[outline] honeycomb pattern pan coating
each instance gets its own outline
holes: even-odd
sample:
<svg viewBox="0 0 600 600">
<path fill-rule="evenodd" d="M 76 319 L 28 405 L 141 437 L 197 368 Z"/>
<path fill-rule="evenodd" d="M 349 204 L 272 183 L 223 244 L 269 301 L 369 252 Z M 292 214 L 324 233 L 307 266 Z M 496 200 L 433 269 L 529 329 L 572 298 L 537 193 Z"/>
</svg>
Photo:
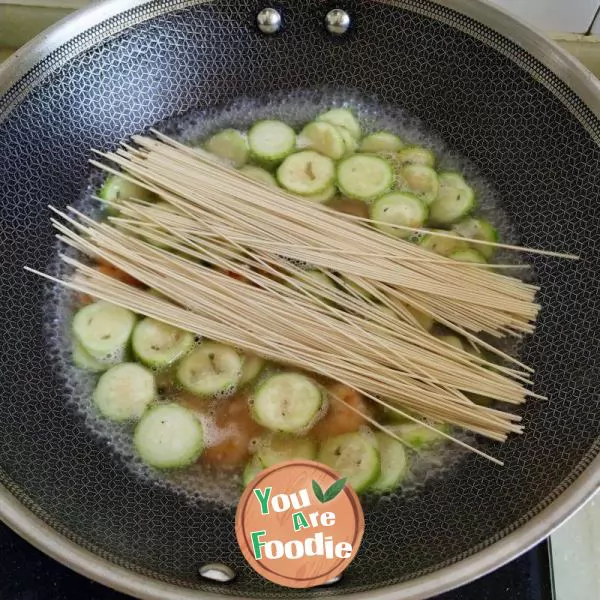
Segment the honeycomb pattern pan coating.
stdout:
<svg viewBox="0 0 600 600">
<path fill-rule="evenodd" d="M 45 269 L 54 246 L 46 204 L 63 206 L 76 201 L 88 177 L 89 148 L 112 148 L 122 139 L 188 109 L 221 105 L 238 97 L 332 86 L 374 94 L 384 103 L 404 107 L 474 163 L 499 192 L 524 245 L 561 249 L 582 255 L 578 263 L 532 258 L 544 306 L 536 335 L 525 343 L 521 357 L 536 369 L 537 391 L 550 397 L 549 402 L 530 403 L 523 413 L 528 434 L 492 450 L 507 463 L 502 470 L 476 457 L 467 457 L 461 467 L 403 501 L 382 503 L 367 511 L 365 540 L 359 555 L 336 588 L 311 591 L 311 597 L 376 589 L 420 576 L 454 563 L 506 536 L 544 508 L 588 466 L 600 449 L 599 373 L 600 257 L 597 240 L 600 234 L 600 122 L 571 91 L 544 67 L 507 40 L 451 10 L 425 0 L 413 0 L 391 4 L 360 1 L 345 4 L 354 14 L 354 28 L 345 39 L 331 39 L 320 26 L 327 5 L 309 0 L 282 3 L 286 30 L 272 39 L 257 33 L 253 18 L 260 6 L 251 0 L 204 2 L 153 2 L 114 18 L 140 22 L 92 45 L 93 31 L 77 43 L 88 44 L 62 65 L 55 55 L 56 66 L 28 74 L 0 99 L 0 224 L 1 302 L 0 390 L 0 481 L 37 514 L 70 539 L 120 566 L 187 588 L 260 598 L 305 595 L 268 584 L 248 569 L 234 542 L 233 511 L 208 505 L 189 506 L 181 498 L 132 476 L 115 462 L 107 448 L 86 433 L 83 423 L 63 402 L 64 381 L 53 370 L 44 335 L 43 284 L 22 271 L 23 264 Z M 197 566 L 216 559 L 232 566 L 239 575 L 234 583 L 222 589 L 197 579 Z"/>
</svg>

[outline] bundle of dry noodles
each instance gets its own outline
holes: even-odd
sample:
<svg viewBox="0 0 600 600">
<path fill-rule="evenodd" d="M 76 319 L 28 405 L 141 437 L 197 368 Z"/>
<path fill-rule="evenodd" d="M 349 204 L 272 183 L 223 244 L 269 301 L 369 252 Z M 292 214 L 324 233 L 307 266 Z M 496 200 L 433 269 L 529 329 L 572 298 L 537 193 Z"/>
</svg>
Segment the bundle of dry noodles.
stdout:
<svg viewBox="0 0 600 600">
<path fill-rule="evenodd" d="M 70 214 L 54 210 L 60 239 L 90 257 L 108 261 L 154 291 L 142 290 L 107 276 L 79 260 L 62 256 L 74 268 L 72 277 L 59 283 L 140 313 L 276 361 L 312 371 L 347 384 L 378 403 L 411 420 L 448 423 L 502 442 L 510 432 L 521 433 L 520 418 L 509 411 L 472 402 L 473 395 L 514 405 L 536 396 L 528 388 L 531 369 L 485 341 L 483 337 L 516 337 L 531 332 L 539 307 L 535 302 L 536 287 L 509 276 L 503 267 L 458 262 L 372 228 L 365 219 L 339 213 L 260 183 L 216 161 L 211 155 L 182 145 L 158 133 L 156 138 L 138 136 L 117 152 L 101 155 L 122 170 L 95 161 L 97 166 L 125 177 L 160 196 L 160 203 L 132 199 L 118 203 L 119 215 L 100 223 L 70 208 Z M 473 349 L 463 350 L 436 338 L 420 326 L 417 314 L 424 314 L 467 338 Z M 337 285 L 329 285 L 314 272 L 325 274 Z M 500 364 L 488 360 L 482 351 L 495 354 Z"/>
</svg>

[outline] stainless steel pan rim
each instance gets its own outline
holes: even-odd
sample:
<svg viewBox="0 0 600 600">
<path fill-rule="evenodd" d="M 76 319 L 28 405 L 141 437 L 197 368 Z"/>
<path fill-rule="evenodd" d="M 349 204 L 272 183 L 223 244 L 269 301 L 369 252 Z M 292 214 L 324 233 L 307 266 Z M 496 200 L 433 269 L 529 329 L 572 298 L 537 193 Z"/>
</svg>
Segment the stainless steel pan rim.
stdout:
<svg viewBox="0 0 600 600">
<path fill-rule="evenodd" d="M 496 569 L 526 551 L 546 537 L 584 505 L 600 489 L 600 456 L 597 456 L 578 479 L 549 506 L 518 529 L 480 552 L 451 566 L 431 573 L 425 576 L 380 590 L 346 595 L 357 600 L 421 600 L 447 591 L 467 583 Z M 121 568 L 89 552 L 56 532 L 15 499 L 5 487 L 0 486 L 0 516 L 5 523 L 26 540 L 48 555 L 81 574 L 120 591 L 145 600 L 216 600 L 224 597 L 221 595 L 182 589 Z"/>
<path fill-rule="evenodd" d="M 351 594 L 356 598 L 373 598 L 380 600 L 400 598 L 417 600 L 441 593 L 483 575 L 509 561 L 541 540 L 584 504 L 600 488 L 600 456 L 596 456 L 572 485 L 563 491 L 557 490 L 557 497 L 546 507 L 520 527 L 483 550 L 453 565 L 419 578 L 380 590 Z M 218 598 L 222 595 L 185 590 L 121 568 L 83 549 L 58 533 L 21 504 L 6 487 L 0 485 L 0 518 L 20 535 L 46 553 L 82 574 L 126 593 L 149 600 Z M 588 71 L 555 44 L 505 12 L 485 2 L 464 0 L 433 0 L 484 24 L 517 44 L 551 70 L 574 91 L 594 114 L 600 118 L 600 82 Z M 8 60 L 0 71 L 0 96 L 57 49 L 89 28 L 133 8 L 147 4 L 152 0 L 108 0 L 95 3 L 65 19 L 30 42 Z M 178 0 L 164 3 L 179 7 L 198 4 L 203 0 Z M 87 50 L 82 46 L 77 51 Z"/>
</svg>

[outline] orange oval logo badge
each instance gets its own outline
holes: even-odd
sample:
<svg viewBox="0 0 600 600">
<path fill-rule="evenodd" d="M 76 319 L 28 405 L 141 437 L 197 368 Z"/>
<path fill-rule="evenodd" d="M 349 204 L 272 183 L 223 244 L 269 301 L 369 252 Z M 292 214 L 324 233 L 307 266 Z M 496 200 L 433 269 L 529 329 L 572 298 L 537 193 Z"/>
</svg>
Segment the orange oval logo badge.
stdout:
<svg viewBox="0 0 600 600">
<path fill-rule="evenodd" d="M 236 512 L 236 533 L 238 542 L 247 561 L 257 572 L 270 581 L 287 587 L 306 588 L 324 584 L 344 571 L 356 555 L 364 533 L 364 516 L 357 494 L 334 471 L 319 463 L 306 460 L 296 460 L 279 464 L 260 472 L 244 491 Z"/>
</svg>

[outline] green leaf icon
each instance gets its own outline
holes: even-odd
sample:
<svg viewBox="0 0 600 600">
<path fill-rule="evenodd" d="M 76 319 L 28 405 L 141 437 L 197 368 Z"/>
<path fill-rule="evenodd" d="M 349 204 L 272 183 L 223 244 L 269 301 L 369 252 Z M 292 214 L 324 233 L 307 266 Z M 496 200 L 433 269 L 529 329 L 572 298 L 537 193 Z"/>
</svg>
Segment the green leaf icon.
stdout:
<svg viewBox="0 0 600 600">
<path fill-rule="evenodd" d="M 321 503 L 325 502 L 323 490 L 321 488 L 318 482 L 314 480 L 312 480 L 312 488 L 314 493 L 316 497 Z"/>
<path fill-rule="evenodd" d="M 347 477 L 344 477 L 334 482 L 324 493 L 324 498 L 321 502 L 327 502 L 334 499 L 343 489 L 347 479 Z"/>
</svg>

